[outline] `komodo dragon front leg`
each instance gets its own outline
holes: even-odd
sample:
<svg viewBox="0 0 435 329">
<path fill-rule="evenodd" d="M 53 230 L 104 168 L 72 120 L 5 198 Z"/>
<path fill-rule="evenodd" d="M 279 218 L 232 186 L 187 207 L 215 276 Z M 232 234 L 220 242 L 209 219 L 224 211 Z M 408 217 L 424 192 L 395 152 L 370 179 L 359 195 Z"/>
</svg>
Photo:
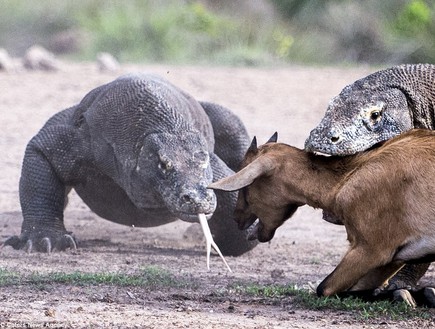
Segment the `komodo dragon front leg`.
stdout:
<svg viewBox="0 0 435 329">
<path fill-rule="evenodd" d="M 67 127 L 60 135 L 58 126 L 56 130 L 48 128 L 43 134 L 36 137 L 29 143 L 24 159 L 20 184 L 20 200 L 24 219 L 20 236 L 11 236 L 3 245 L 9 245 L 16 249 L 27 249 L 28 253 L 33 250 L 49 252 L 54 249 L 63 250 L 70 248 L 76 249 L 76 242 L 71 232 L 66 231 L 63 220 L 63 211 L 66 204 L 66 195 L 70 188 L 67 184 L 68 178 L 74 168 L 75 163 L 80 160 L 74 158 L 72 149 L 68 147 L 72 141 L 78 142 L 74 135 Z"/>
</svg>

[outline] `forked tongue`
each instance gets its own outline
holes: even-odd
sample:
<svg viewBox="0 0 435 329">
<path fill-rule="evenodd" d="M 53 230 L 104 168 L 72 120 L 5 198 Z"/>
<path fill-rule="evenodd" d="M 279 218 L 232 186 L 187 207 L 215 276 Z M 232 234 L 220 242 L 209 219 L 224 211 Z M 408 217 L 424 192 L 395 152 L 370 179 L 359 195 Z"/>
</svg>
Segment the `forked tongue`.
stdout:
<svg viewBox="0 0 435 329">
<path fill-rule="evenodd" d="M 208 222 L 204 213 L 200 213 L 198 216 L 206 241 L 207 253 L 207 268 L 210 269 L 209 262 L 210 264 L 210 258 L 211 246 L 214 246 L 213 247 L 219 255 L 230 272 L 232 272 L 232 271 L 221 252 L 219 248 L 214 241 L 209 227 Z"/>
</svg>

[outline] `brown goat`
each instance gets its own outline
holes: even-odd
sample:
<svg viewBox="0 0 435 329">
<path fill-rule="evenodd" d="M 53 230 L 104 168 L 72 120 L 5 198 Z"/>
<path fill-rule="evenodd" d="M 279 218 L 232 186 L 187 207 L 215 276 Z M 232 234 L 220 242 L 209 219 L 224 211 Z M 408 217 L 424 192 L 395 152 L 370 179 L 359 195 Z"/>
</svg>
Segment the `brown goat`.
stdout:
<svg viewBox="0 0 435 329">
<path fill-rule="evenodd" d="M 325 210 L 341 220 L 345 226 L 350 244 L 350 248 L 336 268 L 317 288 L 317 294 L 327 296 L 346 291 L 368 290 L 380 287 L 406 263 L 429 261 L 435 260 L 435 184 L 432 180 L 435 176 L 435 132 L 427 130 L 412 130 L 393 139 L 376 148 L 354 156 L 342 157 L 326 157 L 312 154 L 288 145 L 276 142 L 276 138 L 257 149 L 255 138 L 245 157 L 241 170 L 235 174 L 212 184 L 208 188 L 230 191 L 240 190 L 236 207 L 235 216 L 240 228 L 247 228 L 258 218 L 255 237 L 263 243 L 272 239 L 277 228 L 301 206 L 305 204 Z"/>
</svg>

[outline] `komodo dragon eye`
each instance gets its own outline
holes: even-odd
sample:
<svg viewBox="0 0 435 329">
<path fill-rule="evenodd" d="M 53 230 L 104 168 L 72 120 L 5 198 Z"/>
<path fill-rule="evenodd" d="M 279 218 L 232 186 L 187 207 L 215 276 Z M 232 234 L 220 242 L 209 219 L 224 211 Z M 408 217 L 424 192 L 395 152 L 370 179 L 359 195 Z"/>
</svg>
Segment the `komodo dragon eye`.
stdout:
<svg viewBox="0 0 435 329">
<path fill-rule="evenodd" d="M 382 113 L 380 110 L 375 110 L 370 113 L 370 118 L 373 122 L 377 122 L 381 119 Z"/>
<path fill-rule="evenodd" d="M 210 159 L 209 158 L 209 154 L 206 152 L 202 151 L 198 151 L 193 154 L 193 156 L 194 160 L 198 161 L 200 163 L 201 167 L 205 169 L 206 168 L 208 167 Z"/>
<path fill-rule="evenodd" d="M 159 162 L 158 166 L 164 173 L 167 171 L 171 170 L 173 167 L 173 165 L 172 161 L 165 156 L 159 156 Z"/>
</svg>

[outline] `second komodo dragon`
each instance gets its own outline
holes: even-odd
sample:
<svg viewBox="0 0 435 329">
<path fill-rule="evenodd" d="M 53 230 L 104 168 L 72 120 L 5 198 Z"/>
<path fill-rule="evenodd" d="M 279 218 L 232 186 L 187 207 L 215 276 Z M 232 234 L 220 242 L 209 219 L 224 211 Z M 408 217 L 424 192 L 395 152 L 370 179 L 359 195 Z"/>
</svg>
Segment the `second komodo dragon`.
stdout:
<svg viewBox="0 0 435 329">
<path fill-rule="evenodd" d="M 123 76 L 88 93 L 79 104 L 55 114 L 29 143 L 25 153 L 20 182 L 19 194 L 24 219 L 20 236 L 12 236 L 4 243 L 18 249 L 23 248 L 49 252 L 53 249 L 63 250 L 69 247 L 75 247 L 75 238 L 64 227 L 63 214 L 68 194 L 73 187 L 83 201 L 98 215 L 113 222 L 140 227 L 158 226 L 179 219 L 189 222 L 197 222 L 199 214 L 205 214 L 217 244 L 225 255 L 240 255 L 256 246 L 246 239 L 247 232 L 239 231 L 232 215 L 238 194 L 215 193 L 207 188 L 210 183 L 232 174 L 237 168 L 249 144 L 249 137 L 243 124 L 231 111 L 219 105 L 197 101 L 189 95 L 160 77 L 144 74 L 134 74 Z"/>
</svg>

